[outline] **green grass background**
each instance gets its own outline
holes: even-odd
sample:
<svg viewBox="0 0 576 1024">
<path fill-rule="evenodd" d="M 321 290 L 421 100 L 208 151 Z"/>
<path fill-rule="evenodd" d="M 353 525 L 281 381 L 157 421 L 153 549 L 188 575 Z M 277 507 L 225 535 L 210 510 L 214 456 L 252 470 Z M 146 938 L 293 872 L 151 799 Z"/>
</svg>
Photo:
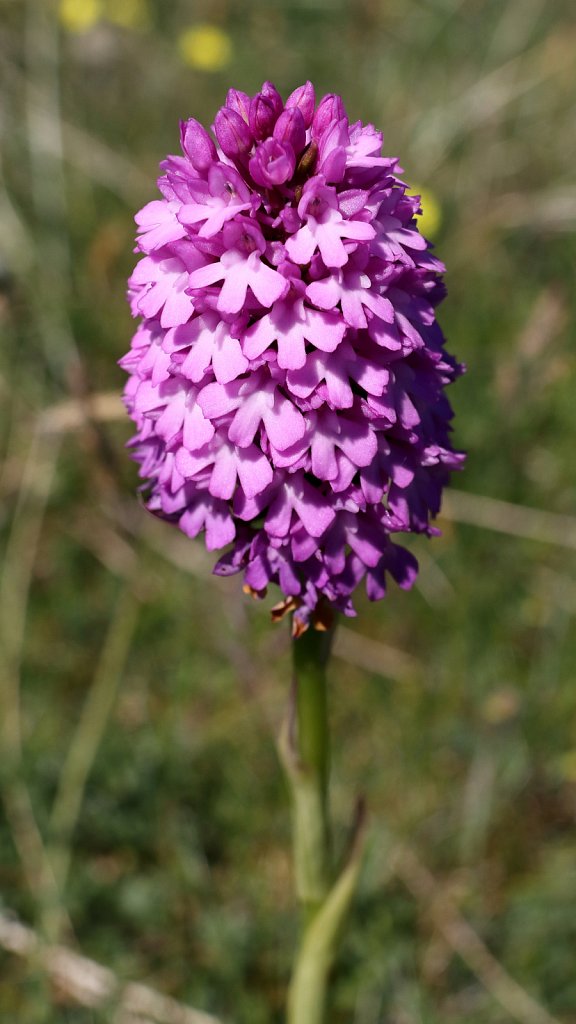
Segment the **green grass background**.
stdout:
<svg viewBox="0 0 576 1024">
<path fill-rule="evenodd" d="M 284 94 L 309 77 L 322 92 L 341 92 L 351 115 L 384 128 L 386 153 L 400 156 L 407 180 L 434 193 L 443 217 L 435 242 L 448 267 L 449 296 L 440 315 L 451 348 L 469 367 L 452 391 L 457 443 L 470 457 L 453 488 L 477 496 L 471 513 L 448 504 L 440 540 L 412 545 L 423 562 L 419 586 L 372 607 L 361 595 L 352 629 L 376 646 L 349 645 L 331 669 L 335 815 L 342 843 L 356 793 L 365 793 L 373 825 L 367 865 L 333 983 L 333 1024 L 543 1024 L 576 1022 L 576 530 L 574 284 L 576 261 L 576 23 L 571 0 L 312 0 L 149 4 L 149 22 L 137 31 L 105 20 L 83 35 L 63 31 L 48 0 L 2 0 L 0 58 L 4 81 L 0 194 L 0 481 L 3 576 L 0 607 L 3 638 L 0 851 L 0 909 L 101 963 L 232 1024 L 280 1022 L 297 923 L 291 879 L 287 798 L 274 748 L 289 683 L 288 637 L 242 594 L 237 580 L 214 581 L 200 546 L 149 520 L 135 501 L 136 472 L 122 448 L 131 430 L 121 418 L 93 424 L 61 404 L 122 388 L 116 361 L 128 347 L 132 327 L 123 296 L 132 262 L 133 212 L 154 196 L 158 161 L 177 148 L 178 118 L 192 115 L 209 123 L 231 84 L 250 92 L 270 77 Z M 113 1008 L 83 1009 L 30 962 L 0 948 L 0 1020 L 49 1024 L 113 1021 Z M 176 40 L 185 27 L 205 20 L 220 27 L 233 41 L 229 66 L 209 74 L 182 63 Z M 455 910 L 496 958 L 485 976 L 461 958 L 445 928 Z M 486 511 L 485 496 L 543 511 L 526 538 L 512 510 L 498 506 L 493 530 L 467 522 Z M 83 796 L 67 832 L 52 809 L 66 763 L 71 793 Z M 498 965 L 535 1000 L 535 1007 L 502 1004 Z M 433 874 L 432 900 L 415 882 L 411 858 Z M 56 896 L 49 869 L 71 858 L 62 893 Z M 83 791 L 70 758 L 74 736 L 88 775 Z M 86 700 L 93 700 L 81 734 L 76 733 Z"/>
</svg>

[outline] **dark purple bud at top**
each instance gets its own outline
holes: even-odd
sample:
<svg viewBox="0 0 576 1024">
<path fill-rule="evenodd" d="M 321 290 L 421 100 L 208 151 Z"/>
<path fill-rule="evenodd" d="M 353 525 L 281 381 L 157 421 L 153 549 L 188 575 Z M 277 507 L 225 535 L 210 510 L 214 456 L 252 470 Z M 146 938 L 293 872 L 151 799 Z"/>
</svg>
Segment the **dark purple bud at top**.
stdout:
<svg viewBox="0 0 576 1024">
<path fill-rule="evenodd" d="M 255 153 L 249 163 L 250 174 L 257 184 L 267 187 L 272 187 L 283 184 L 293 176 L 296 162 L 294 151 L 289 144 L 280 142 L 274 138 L 268 138 L 258 146 Z"/>
<path fill-rule="evenodd" d="M 196 170 L 203 171 L 218 159 L 215 143 L 202 125 L 192 117 L 186 121 L 180 122 L 181 143 L 182 149 Z"/>
<path fill-rule="evenodd" d="M 271 135 L 275 125 L 278 115 L 272 100 L 260 93 L 253 97 L 250 104 L 249 123 L 251 131 L 255 139 L 260 140 L 264 139 Z"/>
<path fill-rule="evenodd" d="M 274 128 L 273 136 L 279 141 L 290 145 L 296 155 L 299 155 L 306 145 L 306 133 L 303 115 L 297 107 L 284 110 L 278 119 Z"/>
<path fill-rule="evenodd" d="M 262 86 L 260 94 L 272 103 L 277 117 L 278 117 L 284 108 L 282 98 L 277 90 L 271 82 L 265 81 Z"/>
<path fill-rule="evenodd" d="M 314 115 L 312 123 L 312 135 L 317 139 L 331 123 L 337 122 L 346 117 L 346 112 L 344 106 L 340 97 L 334 94 L 327 94 L 321 101 Z"/>
<path fill-rule="evenodd" d="M 235 158 L 248 153 L 252 145 L 252 137 L 248 125 L 238 113 L 229 107 L 223 107 L 218 112 L 215 119 L 214 132 L 223 152 L 229 157 Z"/>
<path fill-rule="evenodd" d="M 304 85 L 300 86 L 291 93 L 286 102 L 286 109 L 297 107 L 303 116 L 305 129 L 309 128 L 312 122 L 315 104 L 315 92 L 311 82 L 307 81 Z"/>
<path fill-rule="evenodd" d="M 248 124 L 249 118 L 250 98 L 245 92 L 231 88 L 227 93 L 226 106 L 238 113 Z"/>
</svg>

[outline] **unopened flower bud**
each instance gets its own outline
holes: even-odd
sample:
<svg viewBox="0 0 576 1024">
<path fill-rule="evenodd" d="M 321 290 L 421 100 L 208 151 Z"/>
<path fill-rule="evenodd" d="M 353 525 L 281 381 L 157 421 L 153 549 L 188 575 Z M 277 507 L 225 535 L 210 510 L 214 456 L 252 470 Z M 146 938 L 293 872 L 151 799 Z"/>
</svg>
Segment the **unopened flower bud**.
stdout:
<svg viewBox="0 0 576 1024">
<path fill-rule="evenodd" d="M 324 130 L 335 122 L 339 121 L 346 116 L 346 113 L 341 98 L 334 94 L 327 94 L 321 101 L 314 115 L 312 123 L 312 134 L 315 139 L 321 136 Z"/>
<path fill-rule="evenodd" d="M 250 97 L 245 92 L 231 88 L 227 94 L 226 103 L 226 107 L 233 110 L 241 116 L 247 124 L 249 120 Z"/>
<path fill-rule="evenodd" d="M 265 80 L 259 93 L 273 104 L 277 118 L 285 107 L 279 92 L 271 82 Z"/>
<path fill-rule="evenodd" d="M 232 159 L 247 153 L 250 149 L 253 140 L 248 126 L 239 113 L 228 107 L 223 107 L 218 112 L 215 119 L 214 130 L 218 141 L 224 154 Z"/>
<path fill-rule="evenodd" d="M 299 155 L 306 145 L 306 134 L 303 115 L 297 107 L 284 110 L 277 121 L 273 131 L 274 138 L 281 142 L 289 144 L 296 155 Z"/>
<path fill-rule="evenodd" d="M 257 184 L 267 187 L 273 187 L 285 183 L 293 176 L 296 162 L 294 151 L 288 143 L 281 142 L 274 138 L 268 138 L 258 146 L 254 155 L 250 160 L 249 165 L 250 174 Z"/>
<path fill-rule="evenodd" d="M 197 171 L 205 171 L 217 158 L 217 151 L 213 140 L 203 126 L 193 118 L 180 122 L 181 148 Z"/>
<path fill-rule="evenodd" d="M 307 81 L 304 85 L 299 87 L 292 92 L 285 103 L 286 109 L 298 108 L 302 114 L 305 128 L 309 128 L 313 119 L 315 103 L 315 92 L 311 82 Z"/>
<path fill-rule="evenodd" d="M 271 135 L 278 116 L 276 109 L 272 100 L 260 93 L 259 93 L 250 101 L 249 122 L 250 129 L 253 135 L 256 140 L 262 140 Z"/>
</svg>

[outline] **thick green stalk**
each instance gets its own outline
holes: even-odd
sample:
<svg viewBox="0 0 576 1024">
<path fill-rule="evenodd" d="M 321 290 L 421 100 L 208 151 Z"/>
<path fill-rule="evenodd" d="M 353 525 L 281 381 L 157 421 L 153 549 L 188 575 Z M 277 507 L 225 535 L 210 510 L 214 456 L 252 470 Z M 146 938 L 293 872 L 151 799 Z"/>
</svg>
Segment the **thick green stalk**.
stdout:
<svg viewBox="0 0 576 1024">
<path fill-rule="evenodd" d="M 328 982 L 331 968 L 335 958 L 348 913 L 356 890 L 363 858 L 364 836 L 364 810 L 362 806 L 358 815 L 350 854 L 338 877 L 320 908 L 305 930 L 296 958 L 288 995 L 287 1024 L 325 1024 Z"/>
<path fill-rule="evenodd" d="M 331 634 L 309 629 L 304 635 L 293 641 L 295 714 L 293 726 L 291 768 L 294 828 L 294 852 L 297 895 L 306 919 L 310 919 L 323 901 L 331 885 L 331 847 L 328 802 L 328 784 L 330 760 L 327 708 L 326 665 L 330 652 Z"/>
<path fill-rule="evenodd" d="M 293 641 L 294 673 L 293 702 L 290 715 L 280 739 L 280 752 L 290 786 L 292 802 L 294 862 L 296 891 L 303 914 L 303 929 L 288 995 L 287 1024 L 325 1024 L 328 981 L 346 915 L 353 897 L 360 868 L 363 830 L 358 826 L 355 830 L 352 851 L 337 878 L 333 873 L 328 801 L 328 787 L 330 762 L 326 678 L 326 668 L 333 633 L 310 630 Z"/>
</svg>

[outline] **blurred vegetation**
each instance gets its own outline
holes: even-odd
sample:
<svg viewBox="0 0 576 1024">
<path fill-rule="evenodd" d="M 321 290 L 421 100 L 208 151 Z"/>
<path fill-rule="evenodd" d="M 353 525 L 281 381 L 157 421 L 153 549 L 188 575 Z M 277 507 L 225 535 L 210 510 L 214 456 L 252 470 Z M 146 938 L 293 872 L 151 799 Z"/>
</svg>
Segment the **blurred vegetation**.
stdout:
<svg viewBox="0 0 576 1024">
<path fill-rule="evenodd" d="M 400 155 L 408 181 L 427 192 L 438 251 L 447 264 L 449 296 L 441 317 L 450 345 L 470 370 L 453 390 L 457 445 L 470 451 L 466 472 L 456 480 L 439 540 L 413 544 L 423 564 L 418 588 L 373 607 L 361 596 L 353 629 L 372 644 L 344 642 L 332 667 L 335 805 L 343 840 L 356 791 L 367 794 L 374 834 L 359 899 L 335 978 L 334 1024 L 499 1024 L 514 1019 L 531 1024 L 576 1022 L 576 629 L 574 268 L 576 264 L 575 12 L 571 0 L 310 0 L 213 2 L 2 0 L 0 54 L 4 83 L 0 193 L 0 475 L 3 572 L 0 605 L 2 636 L 0 910 L 114 970 L 121 980 L 138 980 L 232 1024 L 280 1022 L 296 922 L 291 883 L 288 810 L 274 745 L 289 679 L 287 636 L 230 581 L 215 581 L 200 547 L 144 515 L 135 499 L 136 471 L 122 450 L 131 430 L 108 395 L 123 386 L 116 361 L 128 346 L 131 328 L 123 286 L 132 263 L 133 211 L 153 197 L 158 160 L 177 148 L 178 118 L 193 115 L 209 123 L 231 84 L 250 92 L 270 77 L 285 94 L 306 79 L 344 96 L 350 114 L 384 127 L 386 153 Z M 30 961 L 0 948 L 1 1020 L 75 1024 L 112 1020 L 112 1008 L 84 1009 Z M 487 504 L 486 497 L 542 511 L 523 529 L 522 509 Z M 493 954 L 486 966 L 469 954 L 477 941 Z"/>
</svg>

